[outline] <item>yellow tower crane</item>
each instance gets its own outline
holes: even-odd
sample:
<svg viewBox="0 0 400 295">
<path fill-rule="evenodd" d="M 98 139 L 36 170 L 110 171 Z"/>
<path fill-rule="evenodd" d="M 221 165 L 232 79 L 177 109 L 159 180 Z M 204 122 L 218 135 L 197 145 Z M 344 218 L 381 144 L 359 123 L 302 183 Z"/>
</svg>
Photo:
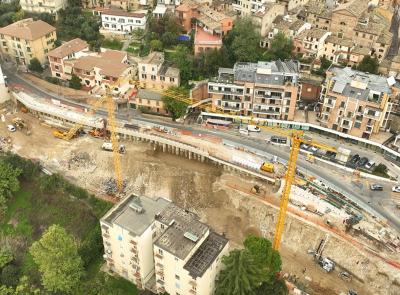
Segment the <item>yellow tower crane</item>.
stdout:
<svg viewBox="0 0 400 295">
<path fill-rule="evenodd" d="M 289 129 L 282 129 L 279 127 L 259 126 L 260 128 L 273 133 L 287 137 L 291 139 L 291 147 L 287 170 L 285 179 L 286 179 L 282 194 L 277 222 L 276 225 L 275 234 L 273 244 L 273 248 L 279 251 L 283 232 L 285 220 L 289 199 L 292 184 L 295 178 L 297 161 L 301 143 L 314 146 L 320 149 L 333 152 L 337 152 L 336 148 L 330 146 L 316 141 L 312 139 L 305 137 L 303 130 Z"/>
</svg>

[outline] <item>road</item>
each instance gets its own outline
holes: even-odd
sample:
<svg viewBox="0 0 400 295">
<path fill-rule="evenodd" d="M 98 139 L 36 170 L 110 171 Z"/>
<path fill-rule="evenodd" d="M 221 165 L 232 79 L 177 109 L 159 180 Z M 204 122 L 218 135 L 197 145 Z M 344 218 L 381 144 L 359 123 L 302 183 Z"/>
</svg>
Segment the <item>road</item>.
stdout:
<svg viewBox="0 0 400 295">
<path fill-rule="evenodd" d="M 362 208 L 379 217 L 385 218 L 393 228 L 400 232 L 400 220 L 396 213 L 396 209 L 394 205 L 390 200 L 390 196 L 392 184 L 388 183 L 383 183 L 384 187 L 384 192 L 370 192 L 368 183 L 364 183 L 361 188 L 351 183 L 351 178 L 343 177 L 344 172 L 325 163 L 313 164 L 306 161 L 304 157 L 300 156 L 297 163 L 299 169 L 318 178 L 338 191 L 343 193 Z M 126 111 L 115 116 L 120 120 L 126 120 L 133 122 L 162 125 L 166 127 L 188 130 L 197 133 L 215 135 L 227 141 L 233 142 L 236 145 L 241 145 L 277 156 L 287 162 L 289 157 L 289 148 L 278 147 L 270 144 L 268 146 L 265 141 L 255 136 L 244 136 L 234 132 L 204 129 L 197 125 L 184 125 L 173 122 L 169 122 L 153 117 L 145 117 L 135 113 L 128 114 Z M 61 101 L 65 104 L 77 107 L 88 107 L 88 105 L 73 102 L 63 97 L 43 91 L 36 86 L 22 79 L 4 67 L 3 71 L 7 75 L 9 83 L 20 85 L 25 89 L 34 94 L 40 97 L 53 98 Z M 99 110 L 97 113 L 102 116 L 107 116 L 106 110 Z M 261 136 L 266 136 L 266 134 L 262 134 Z M 133 117 L 136 119 L 128 119 Z"/>
</svg>

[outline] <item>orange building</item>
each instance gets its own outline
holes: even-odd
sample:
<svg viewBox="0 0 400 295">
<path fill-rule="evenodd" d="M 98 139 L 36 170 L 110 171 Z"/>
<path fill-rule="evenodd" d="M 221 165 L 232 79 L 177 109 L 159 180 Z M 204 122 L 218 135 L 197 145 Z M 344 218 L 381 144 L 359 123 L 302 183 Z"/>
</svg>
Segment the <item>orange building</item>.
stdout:
<svg viewBox="0 0 400 295">
<path fill-rule="evenodd" d="M 198 7 L 199 7 L 196 3 L 188 2 L 178 6 L 175 10 L 175 14 L 178 20 L 178 22 L 183 28 L 186 32 L 189 32 L 192 28 L 192 19 L 193 19 L 199 16 Z"/>
</svg>

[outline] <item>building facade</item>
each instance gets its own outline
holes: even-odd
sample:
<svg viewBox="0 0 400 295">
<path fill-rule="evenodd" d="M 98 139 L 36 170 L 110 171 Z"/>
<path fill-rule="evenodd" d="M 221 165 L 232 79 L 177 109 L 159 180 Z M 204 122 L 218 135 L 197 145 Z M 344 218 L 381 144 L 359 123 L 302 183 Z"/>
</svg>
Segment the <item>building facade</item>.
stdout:
<svg viewBox="0 0 400 295">
<path fill-rule="evenodd" d="M 70 69 L 66 69 L 70 64 L 67 65 L 64 63 L 70 59 L 78 59 L 86 54 L 89 50 L 89 46 L 86 41 L 76 38 L 61 45 L 48 53 L 48 58 L 51 72 L 52 76 L 63 80 L 67 80 L 71 79 L 72 68 Z"/>
<path fill-rule="evenodd" d="M 321 122 L 322 126 L 351 135 L 364 138 L 369 139 L 372 134 L 377 133 L 382 129 L 388 128 L 388 120 L 390 113 L 391 105 L 389 98 L 391 92 L 390 87 L 386 78 L 381 76 L 361 72 L 347 68 L 343 68 L 331 66 L 326 74 L 326 79 L 323 88 L 321 98 L 323 102 L 321 114 Z"/>
<path fill-rule="evenodd" d="M 56 32 L 56 28 L 40 20 L 36 21 L 30 18 L 28 18 L 11 24 L 0 29 L 0 45 L 1 53 L 4 59 L 14 61 L 18 64 L 27 66 L 32 58 L 37 58 L 42 64 L 46 62 L 48 52 L 54 48 L 54 43 L 57 39 Z"/>
<path fill-rule="evenodd" d="M 68 0 L 21 0 L 20 2 L 21 8 L 25 11 L 33 13 L 42 13 L 57 14 L 58 11 L 67 7 Z"/>
<path fill-rule="evenodd" d="M 131 195 L 112 208 L 100 221 L 105 252 L 104 257 L 109 268 L 126 279 L 133 282 L 141 289 L 150 288 L 157 293 L 207 295 L 213 295 L 215 278 L 221 264 L 221 258 L 228 252 L 228 240 L 222 236 L 214 232 L 206 225 L 200 222 L 196 215 L 186 210 L 181 209 L 163 198 L 153 199 Z M 148 285 L 155 278 L 156 286 Z"/>
<path fill-rule="evenodd" d="M 260 33 L 261 37 L 265 37 L 267 34 L 272 28 L 273 23 L 275 19 L 279 16 L 283 16 L 285 12 L 285 8 L 284 5 L 280 4 L 272 3 L 267 3 L 262 6 L 258 11 L 253 14 L 252 18 L 255 24 L 257 31 Z"/>
<path fill-rule="evenodd" d="M 164 58 L 164 53 L 154 51 L 142 60 L 138 62 L 138 67 L 139 81 L 142 87 L 147 88 L 165 89 L 171 87 L 176 87 L 180 85 L 180 74 L 179 69 L 171 67 L 167 63 Z"/>
<path fill-rule="evenodd" d="M 269 62 L 247 63 L 236 63 L 233 69 L 220 68 L 218 78 L 208 83 L 208 90 L 212 103 L 213 108 L 217 109 L 225 113 L 232 113 L 240 115 L 252 116 L 260 118 L 274 119 L 293 120 L 294 116 L 296 101 L 299 94 L 299 87 L 298 83 L 299 73 L 299 66 L 298 62 L 290 61 L 278 61 Z"/>
<path fill-rule="evenodd" d="M 111 32 L 116 32 L 125 33 L 134 31 L 136 29 L 145 29 L 147 20 L 146 14 L 142 12 L 127 12 L 122 10 L 110 9 L 98 8 L 93 10 L 93 14 L 99 16 L 101 19 L 101 25 L 104 30 Z"/>
<path fill-rule="evenodd" d="M 195 55 L 199 54 L 200 53 L 205 52 L 216 49 L 217 50 L 221 48 L 223 43 L 222 42 L 222 38 L 218 36 L 212 34 L 205 31 L 201 28 L 197 28 L 194 37 L 194 51 Z"/>
</svg>

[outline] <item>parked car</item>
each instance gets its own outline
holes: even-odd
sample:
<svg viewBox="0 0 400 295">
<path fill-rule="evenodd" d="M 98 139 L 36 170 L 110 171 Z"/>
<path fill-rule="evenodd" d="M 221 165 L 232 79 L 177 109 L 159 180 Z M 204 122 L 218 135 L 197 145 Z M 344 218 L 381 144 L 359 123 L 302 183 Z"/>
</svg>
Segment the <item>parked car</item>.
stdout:
<svg viewBox="0 0 400 295">
<path fill-rule="evenodd" d="M 371 184 L 370 187 L 371 190 L 374 191 L 383 191 L 383 186 L 379 184 Z"/>
<path fill-rule="evenodd" d="M 371 160 L 369 162 L 365 164 L 365 168 L 370 169 L 375 165 L 375 162 Z"/>
<path fill-rule="evenodd" d="M 314 146 L 311 146 L 310 149 L 310 151 L 314 153 L 318 151 L 318 148 Z"/>
<path fill-rule="evenodd" d="M 392 189 L 393 192 L 400 193 L 400 185 L 395 185 Z"/>
<path fill-rule="evenodd" d="M 325 155 L 330 158 L 335 158 L 336 157 L 336 153 L 331 151 L 327 151 Z"/>
<path fill-rule="evenodd" d="M 362 157 L 358 162 L 357 164 L 361 167 L 365 166 L 369 161 L 368 158 L 364 157 Z"/>
<path fill-rule="evenodd" d="M 301 143 L 300 148 L 300 149 L 304 150 L 308 150 L 310 146 L 306 145 L 308 144 Z"/>
<path fill-rule="evenodd" d="M 357 163 L 360 159 L 360 157 L 357 153 L 356 155 L 353 155 L 350 161 L 352 164 L 357 164 Z"/>
<path fill-rule="evenodd" d="M 8 130 L 11 132 L 15 132 L 16 131 L 16 127 L 13 125 L 7 125 Z"/>
<path fill-rule="evenodd" d="M 255 125 L 248 125 L 247 128 L 248 131 L 253 132 L 259 132 L 261 131 L 259 127 Z"/>
</svg>

